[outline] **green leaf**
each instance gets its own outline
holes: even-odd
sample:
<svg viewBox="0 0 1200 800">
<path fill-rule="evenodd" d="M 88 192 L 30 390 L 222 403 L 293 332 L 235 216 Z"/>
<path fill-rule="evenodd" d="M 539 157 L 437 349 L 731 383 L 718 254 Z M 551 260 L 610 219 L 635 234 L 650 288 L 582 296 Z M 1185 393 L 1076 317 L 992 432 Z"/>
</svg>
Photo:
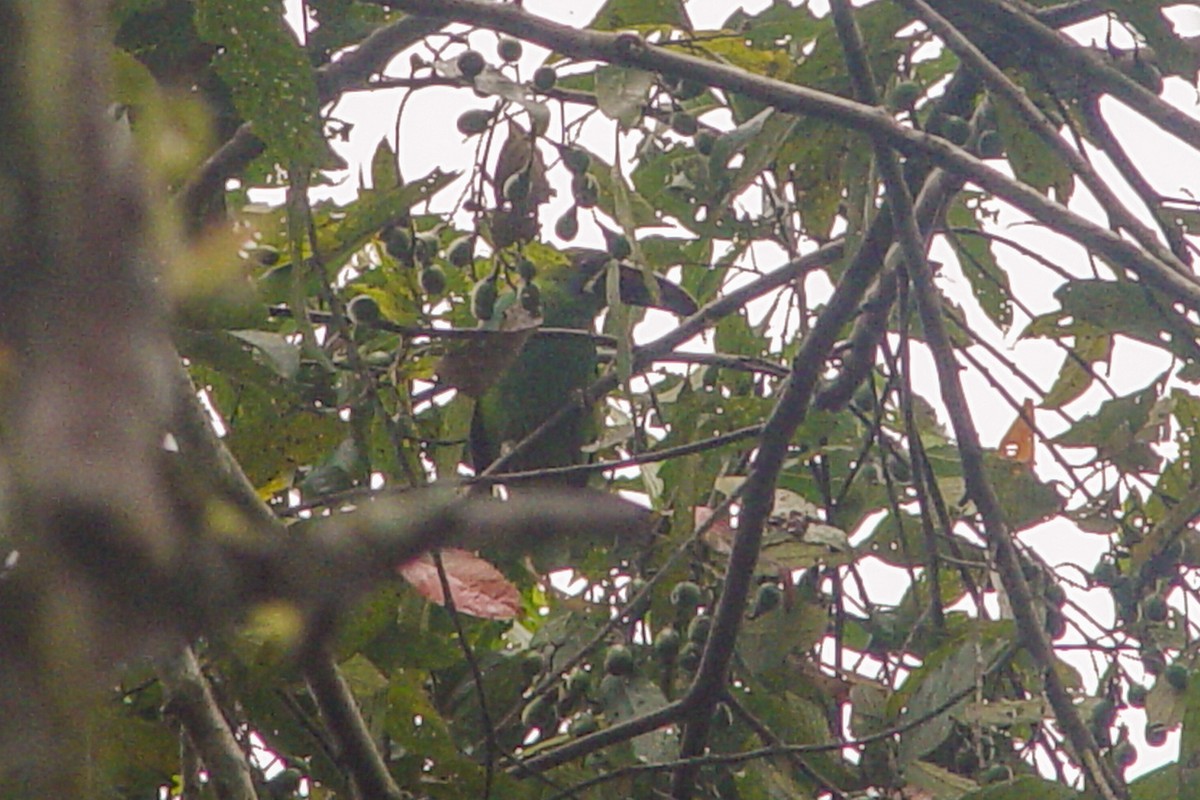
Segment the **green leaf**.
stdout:
<svg viewBox="0 0 1200 800">
<path fill-rule="evenodd" d="M 1163 421 L 1152 415 L 1158 396 L 1156 388 L 1165 379 L 1163 374 L 1145 389 L 1125 396 L 1104 401 L 1097 412 L 1081 419 L 1066 431 L 1052 439 L 1053 443 L 1068 447 L 1096 447 L 1100 460 L 1109 460 L 1120 469 L 1134 472 L 1158 470 L 1162 458 L 1149 445 L 1159 440 L 1161 433 L 1159 427 Z"/>
<path fill-rule="evenodd" d="M 1058 203 L 1065 204 L 1070 199 L 1074 186 L 1074 173 L 1030 127 L 1011 104 L 999 97 L 994 97 L 998 129 L 1003 138 L 1008 159 L 1017 178 L 1049 196 L 1051 188 Z M 1031 96 L 1036 99 L 1041 93 L 1031 91 Z"/>
<path fill-rule="evenodd" d="M 792 677 L 792 658 L 801 657 L 823 637 L 829 623 L 829 615 L 825 604 L 801 601 L 789 607 L 781 607 L 745 623 L 737 641 L 738 657 L 751 673 L 768 684 L 784 688 Z"/>
<path fill-rule="evenodd" d="M 297 163 L 310 167 L 335 166 L 339 161 L 327 144 L 322 131 L 314 73 L 306 55 L 284 22 L 283 4 L 277 0 L 248 3 L 241 0 L 196 0 L 196 24 L 201 37 L 223 48 L 216 58 L 217 70 L 232 90 L 238 111 L 252 124 L 256 134 L 285 166 Z"/>
<path fill-rule="evenodd" d="M 1171 763 L 1159 767 L 1152 771 L 1140 776 L 1128 784 L 1131 800 L 1177 800 L 1181 798 L 1178 774 L 1179 768 L 1177 764 Z"/>
<path fill-rule="evenodd" d="M 978 787 L 975 782 L 935 764 L 920 760 L 906 765 L 904 775 L 907 783 L 924 791 L 930 796 L 939 800 L 958 800 L 964 792 Z"/>
<path fill-rule="evenodd" d="M 598 107 L 608 117 L 616 121 L 624 128 L 631 128 L 640 121 L 650 90 L 656 82 L 655 74 L 641 70 L 613 65 L 605 65 L 596 69 L 596 86 L 595 91 Z"/>
<path fill-rule="evenodd" d="M 619 219 L 618 202 L 618 193 L 625 193 L 630 218 L 635 227 L 651 226 L 660 224 L 659 211 L 638 192 L 630 192 L 626 186 L 617 187 L 614 177 L 612 166 L 592 153 L 590 159 L 588 174 L 595 178 L 599 188 L 597 204 L 598 208 L 613 219 Z"/>
<path fill-rule="evenodd" d="M 673 27 L 689 31 L 692 26 L 682 0 L 609 0 L 601 8 L 588 26 L 591 30 L 602 31 L 614 31 L 653 26 Z"/>
<path fill-rule="evenodd" d="M 395 153 L 386 137 L 380 140 L 371 161 L 371 170 L 372 188 L 380 191 L 394 188 L 401 184 L 398 162 Z"/>
<path fill-rule="evenodd" d="M 957 231 L 949 239 L 959 258 L 960 267 L 971 286 L 975 298 L 989 318 L 1003 331 L 1007 331 L 1012 323 L 1012 299 L 1008 273 L 999 267 L 992 249 L 990 239 L 971 233 L 982 231 L 977 215 L 978 194 L 971 198 L 967 192 L 957 196 L 947 211 L 947 223 L 953 228 L 967 230 Z M 969 204 L 968 199 L 973 199 L 976 207 Z"/>
<path fill-rule="evenodd" d="M 1034 797 L 1038 800 L 1082 800 L 1083 795 L 1060 783 L 1033 776 L 1022 776 L 1012 781 L 983 787 L 977 790 L 961 796 L 961 800 L 1030 800 Z"/>
<path fill-rule="evenodd" d="M 1183 724 L 1179 755 L 1178 782 L 1180 796 L 1184 796 L 1184 790 L 1194 791 L 1195 787 L 1200 786 L 1200 682 L 1194 674 L 1189 683 L 1184 702 Z"/>
<path fill-rule="evenodd" d="M 1099 362 L 1105 362 L 1110 358 L 1114 341 L 1112 335 L 1099 331 L 1095 334 L 1090 334 L 1080 331 L 1075 334 L 1075 345 L 1071 347 L 1058 376 L 1053 385 L 1042 400 L 1041 407 L 1048 409 L 1056 409 L 1065 406 L 1079 397 L 1090 387 L 1094 380 L 1095 372 L 1093 365 Z M 1087 323 L 1080 323 L 1077 327 L 1082 328 Z"/>
<path fill-rule="evenodd" d="M 906 695 L 904 710 L 899 717 L 900 723 L 925 717 L 957 695 L 974 686 L 981 671 L 989 668 L 993 661 L 1007 649 L 1009 642 L 1002 638 L 982 643 L 975 641 L 953 642 L 929 655 L 923 666 L 910 675 L 905 685 L 905 693 L 897 695 L 889 705 L 893 705 Z M 946 711 L 910 729 L 901 735 L 898 756 L 901 764 L 908 765 L 938 747 L 952 733 L 954 726 L 954 709 L 961 709 L 968 700 L 964 699 Z"/>
<path fill-rule="evenodd" d="M 300 366 L 300 346 L 279 333 L 254 330 L 230 330 L 230 335 L 251 345 L 263 356 L 267 364 L 280 376 L 289 380 L 296 377 Z"/>
<path fill-rule="evenodd" d="M 1102 5 L 1132 23 L 1142 35 L 1153 50 L 1159 64 L 1170 74 L 1177 75 L 1194 84 L 1197 71 L 1200 67 L 1200 54 L 1176 33 L 1173 26 L 1163 13 L 1164 8 L 1176 5 L 1175 0 L 1142 0 L 1135 2 L 1128 0 L 1106 0 Z"/>
<path fill-rule="evenodd" d="M 1053 484 L 1043 481 L 1029 465 L 1002 458 L 997 453 L 987 452 L 985 456 L 985 472 L 999 502 L 1007 523 L 1012 530 L 1019 531 L 1044 521 L 1060 513 L 1064 506 L 1064 499 L 1058 492 Z"/>
<path fill-rule="evenodd" d="M 597 699 L 607 718 L 615 724 L 658 710 L 667 704 L 667 700 L 657 685 L 643 677 L 623 677 L 607 674 L 601 681 L 597 694 Z M 634 751 L 638 758 L 648 763 L 672 758 L 678 745 L 677 738 L 664 728 L 634 738 L 632 742 Z"/>
</svg>

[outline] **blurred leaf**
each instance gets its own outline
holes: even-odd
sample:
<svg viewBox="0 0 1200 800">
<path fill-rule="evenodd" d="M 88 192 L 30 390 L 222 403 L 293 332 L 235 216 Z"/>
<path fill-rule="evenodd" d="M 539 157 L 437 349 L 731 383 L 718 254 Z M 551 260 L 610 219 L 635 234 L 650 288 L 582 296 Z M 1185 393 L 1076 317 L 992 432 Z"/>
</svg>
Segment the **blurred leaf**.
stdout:
<svg viewBox="0 0 1200 800">
<path fill-rule="evenodd" d="M 1021 776 L 1012 781 L 983 787 L 961 796 L 960 800 L 1029 800 L 1034 797 L 1038 800 L 1082 800 L 1083 795 L 1059 783 L 1033 776 Z"/>
</svg>

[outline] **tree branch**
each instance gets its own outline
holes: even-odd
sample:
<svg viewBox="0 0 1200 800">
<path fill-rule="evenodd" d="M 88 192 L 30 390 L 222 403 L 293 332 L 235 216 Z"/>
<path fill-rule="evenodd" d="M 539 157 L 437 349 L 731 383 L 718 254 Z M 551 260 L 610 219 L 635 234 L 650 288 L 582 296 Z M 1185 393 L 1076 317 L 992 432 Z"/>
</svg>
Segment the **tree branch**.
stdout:
<svg viewBox="0 0 1200 800">
<path fill-rule="evenodd" d="M 257 800 L 249 763 L 219 707 L 191 647 L 185 646 L 173 655 L 158 659 L 155 666 L 166 691 L 165 712 L 177 718 L 207 771 L 215 796 L 220 800 Z"/>
<path fill-rule="evenodd" d="M 582 31 L 537 17 L 514 5 L 503 5 L 477 0 L 386 0 L 380 4 L 417 14 L 484 26 L 521 37 L 573 58 L 605 61 L 696 81 L 763 102 L 781 111 L 824 119 L 858 130 L 908 156 L 925 156 L 937 165 L 958 173 L 1052 228 L 1075 239 L 1116 266 L 1129 270 L 1146 282 L 1174 294 L 1194 308 L 1200 308 L 1200 285 L 1172 253 L 1164 260 L 1044 196 L 1040 192 L 993 169 L 967 151 L 943 139 L 902 126 L 885 111 L 834 95 L 751 73 L 741 69 L 647 43 L 636 35 Z M 1107 68 L 1122 80 L 1187 122 L 1200 143 L 1200 125 L 1163 102 L 1115 70 Z M 1037 28 L 1059 35 L 1038 23 Z M 1088 66 L 1095 66 L 1088 52 Z"/>
</svg>

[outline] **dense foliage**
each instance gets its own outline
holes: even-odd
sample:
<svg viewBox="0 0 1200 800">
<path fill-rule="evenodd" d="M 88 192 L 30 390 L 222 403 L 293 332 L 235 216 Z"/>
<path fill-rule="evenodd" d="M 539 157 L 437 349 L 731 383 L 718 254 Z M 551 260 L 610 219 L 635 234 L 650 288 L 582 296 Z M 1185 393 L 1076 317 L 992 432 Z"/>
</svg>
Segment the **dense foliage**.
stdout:
<svg viewBox="0 0 1200 800">
<path fill-rule="evenodd" d="M 290 25 L 280 3 L 237 0 L 121 0 L 98 26 L 70 16 L 71 3 L 24 0 L 0 16 L 14 43 L 0 58 L 0 109 L 28 103 L 0 139 L 0 257 L 13 289 L 0 306 L 1 450 L 4 565 L 5 726 L 0 755 L 6 789 L 119 797 L 920 798 L 1191 798 L 1200 790 L 1200 680 L 1194 684 L 1200 556 L 1200 302 L 1192 186 L 1157 184 L 1143 172 L 1147 146 L 1122 132 L 1131 116 L 1200 153 L 1200 123 L 1162 98 L 1198 79 L 1200 49 L 1171 23 L 1199 13 L 1195 4 L 920 0 L 770 4 L 701 29 L 680 0 L 606 0 L 585 27 L 566 27 L 525 8 L 476 0 L 303 0 Z M 341 99 L 376 92 L 395 123 L 364 159 Z M 72 47 L 112 83 L 73 84 L 33 55 L 49 40 Z M 108 169 L 145 179 L 151 201 L 103 191 L 87 203 L 55 203 Z M 97 132 L 125 141 L 138 170 L 87 160 Z M 1048 529 L 1087 543 L 1068 561 L 1032 545 Z M 446 162 L 413 165 L 404 148 L 420 138 L 445 140 Z M 454 115 L 431 119 L 407 110 L 429 91 L 454 101 Z M 1034 341 L 1055 355 L 1053 371 L 1022 361 Z M 166 351 L 170 367 L 141 364 L 147 340 Z M 96 241 L 70 238 L 89 226 L 117 232 Z M 64 312 L 49 340 L 41 321 Z M 141 211 L 121 227 L 115 208 Z"/>
</svg>

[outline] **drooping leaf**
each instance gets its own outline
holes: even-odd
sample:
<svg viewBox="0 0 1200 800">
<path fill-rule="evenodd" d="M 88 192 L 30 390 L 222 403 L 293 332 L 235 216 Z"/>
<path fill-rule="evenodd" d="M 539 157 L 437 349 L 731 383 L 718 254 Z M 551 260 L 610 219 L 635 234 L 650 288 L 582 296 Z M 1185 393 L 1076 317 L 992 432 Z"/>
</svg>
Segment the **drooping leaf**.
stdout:
<svg viewBox="0 0 1200 800">
<path fill-rule="evenodd" d="M 641 118 L 649 92 L 656 80 L 655 75 L 642 70 L 612 65 L 606 65 L 597 69 L 595 91 L 598 106 L 602 112 L 625 128 L 633 127 Z"/>
<path fill-rule="evenodd" d="M 947 223 L 953 228 L 961 228 L 949 240 L 958 255 L 961 268 L 971 286 L 972 292 L 986 314 L 1002 331 L 1007 331 L 1012 322 L 1012 304 L 1010 283 L 1008 273 L 1001 269 L 992 250 L 990 238 L 977 234 L 982 232 L 977 210 L 968 201 L 969 195 L 960 195 L 947 211 Z"/>
</svg>

